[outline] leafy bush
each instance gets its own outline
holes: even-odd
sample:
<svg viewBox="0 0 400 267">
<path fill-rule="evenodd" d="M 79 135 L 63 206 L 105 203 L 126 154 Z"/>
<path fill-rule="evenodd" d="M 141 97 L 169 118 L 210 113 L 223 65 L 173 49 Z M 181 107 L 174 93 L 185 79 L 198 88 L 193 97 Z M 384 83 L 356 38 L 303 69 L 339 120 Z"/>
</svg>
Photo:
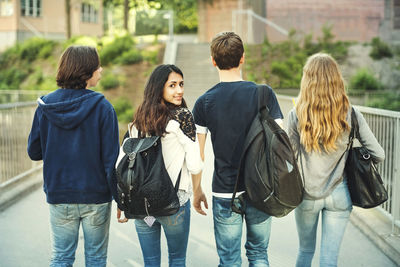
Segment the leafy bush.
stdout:
<svg viewBox="0 0 400 267">
<path fill-rule="evenodd" d="M 143 51 L 142 52 L 143 60 L 144 60 L 153 64 L 157 64 L 158 62 L 158 53 L 157 49 L 156 51 L 149 51 L 145 50 Z"/>
<path fill-rule="evenodd" d="M 384 42 L 379 39 L 381 38 L 375 37 L 377 38 L 373 38 L 371 43 L 372 47 L 372 49 L 370 53 L 370 57 L 376 60 L 387 57 L 393 57 L 393 54 L 389 46 Z"/>
<path fill-rule="evenodd" d="M 115 110 L 117 114 L 118 119 L 120 122 L 127 123 L 131 121 L 132 121 L 134 112 L 132 104 L 125 98 L 119 98 L 113 101 L 112 102 L 112 106 L 113 104 Z"/>
<path fill-rule="evenodd" d="M 23 42 L 19 47 L 19 51 L 20 59 L 25 60 L 29 62 L 32 62 L 37 59 L 42 58 L 44 59 L 51 55 L 51 54 L 56 43 L 53 41 L 45 39 L 34 37 Z"/>
<path fill-rule="evenodd" d="M 82 45 L 96 47 L 96 48 L 98 47 L 98 43 L 96 38 L 95 37 L 85 36 L 75 36 L 64 42 L 63 48 L 65 49 L 70 46 L 73 45 Z"/>
<path fill-rule="evenodd" d="M 117 62 L 123 65 L 128 65 L 138 63 L 142 61 L 143 59 L 143 57 L 139 50 L 133 49 L 132 50 L 124 52 L 119 58 L 118 56 Z"/>
<path fill-rule="evenodd" d="M 114 62 L 114 63 L 118 61 L 118 57 L 119 57 L 125 52 L 129 51 L 133 48 L 134 44 L 134 42 L 131 36 L 127 35 L 126 35 L 122 37 L 116 37 L 114 41 L 104 46 L 102 50 L 100 52 L 100 56 L 101 62 L 103 65 L 107 65 L 110 63 Z"/>
<path fill-rule="evenodd" d="M 101 78 L 100 83 L 100 84 L 103 89 L 103 90 L 107 90 L 115 88 L 119 86 L 120 84 L 119 80 L 118 79 L 114 74 L 110 73 L 107 73 Z"/>
<path fill-rule="evenodd" d="M 26 79 L 24 83 L 24 87 L 23 89 L 31 90 L 32 89 L 37 89 L 38 85 L 42 83 L 44 79 L 43 73 L 41 68 L 40 67 L 36 67 L 38 68 L 35 68 L 34 72 L 29 74 Z M 53 89 L 55 89 L 54 87 Z"/>
<path fill-rule="evenodd" d="M 268 83 L 275 88 L 298 88 L 302 77 L 302 69 L 306 61 L 307 57 L 318 52 L 324 52 L 332 55 L 337 60 L 341 62 L 347 57 L 349 42 L 334 41 L 334 37 L 329 26 L 322 27 L 322 36 L 315 41 L 311 34 L 307 35 L 300 41 L 294 30 L 290 31 L 288 39 L 279 43 L 270 43 L 267 39 L 260 45 L 249 46 L 246 50 L 247 59 L 246 74 L 247 77 L 253 77 L 255 82 Z"/>
<path fill-rule="evenodd" d="M 399 93 L 391 92 L 392 93 L 387 93 L 382 96 L 378 98 L 376 98 L 368 102 L 367 105 L 372 107 L 391 110 L 398 111 L 400 111 L 400 95 Z"/>
<path fill-rule="evenodd" d="M 335 36 L 332 32 L 332 26 L 324 25 L 322 28 L 322 37 L 317 38 L 318 42 L 313 42 L 313 38 L 311 34 L 305 36 L 303 42 L 303 48 L 308 56 L 309 56 L 318 52 L 324 52 L 329 54 L 339 62 L 342 62 L 347 57 L 348 49 L 350 42 L 334 41 Z"/>
<path fill-rule="evenodd" d="M 39 85 L 38 88 L 38 90 L 45 91 L 51 91 L 56 89 L 57 88 L 58 88 L 55 77 L 45 77 Z"/>
<path fill-rule="evenodd" d="M 350 80 L 350 89 L 355 90 L 377 90 L 381 88 L 381 86 L 379 82 L 368 70 L 364 69 L 360 69 Z"/>
<path fill-rule="evenodd" d="M 7 49 L 2 53 L 0 55 L 0 69 L 3 69 L 12 64 L 16 62 L 19 58 L 19 50 L 18 52 L 19 47 L 18 44 Z"/>
<path fill-rule="evenodd" d="M 2 84 L 3 88 L 0 89 L 19 89 L 20 85 L 25 78 L 26 78 L 28 74 L 26 70 L 22 70 L 14 66 L 10 67 L 12 68 L 7 68 L 0 71 L 0 80 Z"/>
<path fill-rule="evenodd" d="M 290 79 L 291 77 L 291 72 L 287 65 L 281 62 L 277 62 L 275 61 L 271 63 L 271 70 L 272 74 L 279 76 L 282 79 Z"/>
</svg>

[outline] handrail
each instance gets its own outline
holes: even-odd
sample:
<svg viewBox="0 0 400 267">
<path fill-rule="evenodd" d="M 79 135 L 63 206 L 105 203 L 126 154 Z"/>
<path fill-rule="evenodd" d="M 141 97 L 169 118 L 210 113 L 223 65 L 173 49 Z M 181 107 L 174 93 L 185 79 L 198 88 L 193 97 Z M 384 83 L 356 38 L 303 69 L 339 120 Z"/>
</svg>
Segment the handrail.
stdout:
<svg viewBox="0 0 400 267">
<path fill-rule="evenodd" d="M 31 101 L 29 102 L 22 102 L 10 103 L 0 104 L 0 109 L 9 109 L 22 107 L 35 106 L 37 105 L 37 102 L 35 101 Z"/>
</svg>

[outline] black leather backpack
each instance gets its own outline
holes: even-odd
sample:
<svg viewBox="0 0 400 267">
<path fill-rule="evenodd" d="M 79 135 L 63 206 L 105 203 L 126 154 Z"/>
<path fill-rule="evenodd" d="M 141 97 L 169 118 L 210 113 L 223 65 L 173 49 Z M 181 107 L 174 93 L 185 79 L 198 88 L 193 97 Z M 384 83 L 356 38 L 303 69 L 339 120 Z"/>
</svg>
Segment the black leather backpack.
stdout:
<svg viewBox="0 0 400 267">
<path fill-rule="evenodd" d="M 243 198 L 247 198 L 254 207 L 270 215 L 277 217 L 285 216 L 302 202 L 304 189 L 302 179 L 299 172 L 293 150 L 286 132 L 281 128 L 269 114 L 268 108 L 265 106 L 267 87 L 258 85 L 258 97 L 259 101 L 258 106 L 259 111 L 254 119 L 246 136 L 243 153 L 241 157 L 240 165 L 237 179 L 231 203 L 233 211 L 243 214 L 242 208 L 235 205 L 234 202 L 239 182 L 245 184 L 245 193 L 239 196 L 239 198 L 243 204 Z"/>
<path fill-rule="evenodd" d="M 161 140 L 159 136 L 153 136 L 144 138 L 129 138 L 125 140 L 122 147 L 125 154 L 122 159 L 118 164 L 116 169 L 117 185 L 120 206 L 124 212 L 127 218 L 137 218 L 142 219 L 148 216 L 167 216 L 175 214 L 178 210 L 180 206 L 177 191 L 179 187 L 180 177 L 180 173 L 176 183 L 175 188 L 165 167 L 162 152 Z"/>
</svg>

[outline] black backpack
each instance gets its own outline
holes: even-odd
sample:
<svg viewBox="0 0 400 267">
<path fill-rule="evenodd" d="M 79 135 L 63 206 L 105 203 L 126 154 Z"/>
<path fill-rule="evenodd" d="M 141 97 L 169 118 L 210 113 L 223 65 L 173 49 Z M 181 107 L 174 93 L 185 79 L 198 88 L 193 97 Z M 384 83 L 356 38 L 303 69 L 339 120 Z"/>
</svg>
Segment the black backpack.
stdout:
<svg viewBox="0 0 400 267">
<path fill-rule="evenodd" d="M 173 185 L 169 175 L 165 167 L 162 152 L 161 140 L 159 136 L 152 136 L 144 138 L 129 138 L 125 140 L 122 147 L 125 154 L 122 159 L 118 164 L 116 169 L 117 185 L 119 203 L 127 218 L 133 218 L 142 219 L 148 216 L 167 216 L 175 214 L 178 210 L 180 206 L 179 200 L 177 194 L 181 175 L 180 173 L 175 186 Z"/>
<path fill-rule="evenodd" d="M 239 198 L 243 205 L 243 198 L 247 198 L 254 207 L 270 215 L 277 217 L 282 217 L 286 215 L 295 208 L 302 202 L 304 189 L 302 179 L 298 169 L 295 156 L 288 137 L 286 133 L 275 121 L 269 114 L 268 108 L 266 106 L 266 94 L 269 89 L 264 86 L 258 85 L 258 112 L 251 125 L 246 137 L 242 154 L 236 183 L 231 203 L 232 210 L 243 215 L 243 208 L 236 206 L 234 201 L 239 183 L 244 183 L 245 193 L 239 196 Z"/>
</svg>

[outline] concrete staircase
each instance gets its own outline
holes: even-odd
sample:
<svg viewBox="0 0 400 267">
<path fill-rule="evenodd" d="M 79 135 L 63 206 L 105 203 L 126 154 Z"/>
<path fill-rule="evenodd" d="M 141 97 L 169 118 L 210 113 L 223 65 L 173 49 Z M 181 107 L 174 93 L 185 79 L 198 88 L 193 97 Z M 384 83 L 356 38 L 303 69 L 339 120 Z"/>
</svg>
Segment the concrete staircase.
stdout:
<svg viewBox="0 0 400 267">
<path fill-rule="evenodd" d="M 197 98 L 217 83 L 219 82 L 217 70 L 213 66 L 211 62 L 209 44 L 189 43 L 179 43 L 177 49 L 175 64 L 183 71 L 185 86 L 185 99 L 190 109 L 192 109 Z"/>
</svg>

